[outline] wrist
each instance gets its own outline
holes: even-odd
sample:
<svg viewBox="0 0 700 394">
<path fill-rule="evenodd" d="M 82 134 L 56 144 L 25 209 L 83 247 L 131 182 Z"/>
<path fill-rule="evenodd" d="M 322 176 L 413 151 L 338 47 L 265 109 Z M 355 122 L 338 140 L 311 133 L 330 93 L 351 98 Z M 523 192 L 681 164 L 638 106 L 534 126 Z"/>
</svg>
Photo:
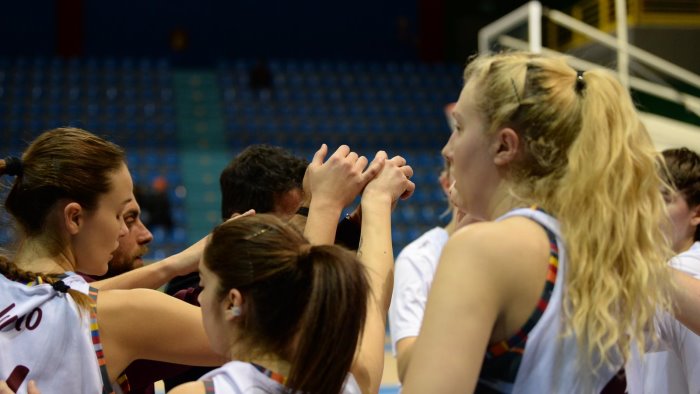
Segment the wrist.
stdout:
<svg viewBox="0 0 700 394">
<path fill-rule="evenodd" d="M 385 204 L 391 206 L 394 200 L 391 194 L 387 192 L 378 190 L 374 191 L 370 190 L 366 190 L 362 195 L 361 204 L 364 210 L 364 205 L 380 205 Z"/>
<path fill-rule="evenodd" d="M 331 199 L 327 199 L 317 198 L 312 200 L 308 206 L 310 211 L 322 213 L 335 213 L 338 217 L 342 211 L 344 206 L 340 204 L 337 200 Z"/>
</svg>

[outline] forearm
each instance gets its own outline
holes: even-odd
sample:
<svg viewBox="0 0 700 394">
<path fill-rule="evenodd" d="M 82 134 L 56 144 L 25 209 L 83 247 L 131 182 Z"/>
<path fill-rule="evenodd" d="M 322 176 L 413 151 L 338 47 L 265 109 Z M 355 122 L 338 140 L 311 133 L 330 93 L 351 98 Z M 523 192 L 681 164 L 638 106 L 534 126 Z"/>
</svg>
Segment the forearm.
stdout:
<svg viewBox="0 0 700 394">
<path fill-rule="evenodd" d="M 362 206 L 363 214 L 360 243 L 358 250 L 358 257 L 366 267 L 368 271 L 373 298 L 381 308 L 384 320 L 390 303 L 393 284 L 393 274 L 394 264 L 391 234 L 391 196 L 379 196 L 374 198 L 363 198 Z"/>
<path fill-rule="evenodd" d="M 679 271 L 674 269 L 673 274 L 677 284 L 672 293 L 675 309 L 674 313 L 675 317 L 687 327 L 698 335 L 700 335 L 700 281 Z"/>
<path fill-rule="evenodd" d="M 180 253 L 159 261 L 140 268 L 124 273 L 111 278 L 105 279 L 91 283 L 93 287 L 103 290 L 112 289 L 124 289 L 145 288 L 156 289 L 164 285 L 175 277 L 185 273 L 182 272 L 183 258 Z"/>
<path fill-rule="evenodd" d="M 363 195 L 362 209 L 363 213 L 362 233 L 358 253 L 359 259 L 367 269 L 371 292 L 368 302 L 367 316 L 360 349 L 353 366 L 353 373 L 361 386 L 364 392 L 377 392 L 381 383 L 384 363 L 384 341 L 387 313 L 393 285 L 393 255 L 391 243 L 390 218 L 390 212 L 391 198 L 370 201 Z"/>
<path fill-rule="evenodd" d="M 311 202 L 309 208 L 309 213 L 304 230 L 304 235 L 312 245 L 332 245 L 334 242 L 338 220 L 342 211 L 343 207 L 335 201 L 315 197 Z"/>
<path fill-rule="evenodd" d="M 400 382 L 404 382 L 406 374 L 412 353 L 413 345 L 415 343 L 416 337 L 411 337 L 405 338 L 399 342 L 403 342 L 403 346 L 401 346 L 397 352 L 397 369 L 399 380 Z"/>
</svg>

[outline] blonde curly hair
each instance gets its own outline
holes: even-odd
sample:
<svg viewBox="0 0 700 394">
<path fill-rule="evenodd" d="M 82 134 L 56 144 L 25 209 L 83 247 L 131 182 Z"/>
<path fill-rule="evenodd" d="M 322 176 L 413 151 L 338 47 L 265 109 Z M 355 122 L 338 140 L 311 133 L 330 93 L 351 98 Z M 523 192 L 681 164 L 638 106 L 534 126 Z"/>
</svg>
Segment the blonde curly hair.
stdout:
<svg viewBox="0 0 700 394">
<path fill-rule="evenodd" d="M 476 106 L 486 120 L 490 133 L 509 126 L 516 131 L 523 142 L 523 151 L 509 169 L 507 180 L 513 195 L 522 202 L 535 203 L 555 216 L 560 222 L 568 256 L 564 309 L 567 330 L 565 334 L 575 334 L 584 368 L 594 371 L 604 365 L 611 366 L 619 361 L 619 356 L 627 358 L 632 345 L 642 346 L 658 310 L 670 309 L 671 274 L 666 264 L 672 253 L 662 229 L 666 216 L 661 190 L 668 187 L 661 177 L 662 160 L 640 120 L 629 94 L 608 71 L 596 70 L 580 73 L 569 66 L 563 58 L 551 58 L 525 53 L 506 53 L 479 57 L 471 61 L 464 73 L 465 81 L 477 85 Z"/>
</svg>

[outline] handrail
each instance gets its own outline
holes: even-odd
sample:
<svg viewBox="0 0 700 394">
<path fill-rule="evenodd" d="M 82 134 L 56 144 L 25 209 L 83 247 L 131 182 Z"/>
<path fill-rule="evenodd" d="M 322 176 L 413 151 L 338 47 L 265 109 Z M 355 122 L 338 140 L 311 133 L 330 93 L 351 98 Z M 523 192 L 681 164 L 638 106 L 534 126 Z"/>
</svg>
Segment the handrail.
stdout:
<svg viewBox="0 0 700 394">
<path fill-rule="evenodd" d="M 627 44 L 627 48 L 629 55 L 642 62 L 660 71 L 668 74 L 700 89 L 700 76 L 689 71 L 633 45 Z M 559 11 L 554 10 L 544 9 L 544 15 L 554 22 L 560 25 L 585 35 L 613 49 L 620 50 L 617 43 L 616 39 L 605 33 L 597 29 Z"/>
<path fill-rule="evenodd" d="M 700 116 L 700 98 L 688 94 L 682 93 L 672 88 L 654 83 L 638 77 L 630 76 L 629 81 L 630 87 L 636 90 L 662 98 L 666 100 L 674 102 L 683 106 L 688 110 Z M 546 55 L 563 56 L 567 58 L 567 62 L 573 67 L 583 70 L 587 70 L 602 67 L 598 64 L 583 60 L 551 49 L 543 48 L 542 53 Z M 520 50 L 527 50 L 529 44 L 522 40 L 508 36 L 500 36 L 498 41 L 502 46 Z"/>
<path fill-rule="evenodd" d="M 583 69 L 602 66 L 548 49 L 541 47 L 541 19 L 544 15 L 554 23 L 579 33 L 618 51 L 618 72 L 624 84 L 626 75 L 628 85 L 635 89 L 679 104 L 700 117 L 700 98 L 680 92 L 672 87 L 660 85 L 637 77 L 632 77 L 625 73 L 626 61 L 630 56 L 661 72 L 683 81 L 696 88 L 700 89 L 700 76 L 635 46 L 628 44 L 623 34 L 619 34 L 617 39 L 598 29 L 556 10 L 544 9 L 538 1 L 531 1 L 483 28 L 479 32 L 479 53 L 489 53 L 489 40 L 497 36 L 501 45 L 523 50 L 568 56 L 570 64 Z M 528 25 L 528 41 L 519 40 L 502 34 L 526 21 Z M 624 16 L 622 12 L 618 12 L 617 18 Z"/>
<path fill-rule="evenodd" d="M 478 39 L 479 53 L 483 54 L 490 52 L 488 43 L 489 37 L 495 36 L 503 33 L 519 24 L 524 20 L 528 20 L 528 32 L 529 38 L 528 50 L 534 53 L 540 53 L 542 46 L 542 32 L 541 28 L 542 6 L 538 1 L 530 1 L 504 16 L 481 29 L 478 34 Z"/>
<path fill-rule="evenodd" d="M 617 56 L 618 62 L 617 67 L 621 84 L 627 90 L 629 90 L 629 55 L 628 51 L 629 45 L 628 41 L 627 18 L 627 11 L 626 0 L 615 0 L 616 25 L 617 39 Z"/>
</svg>

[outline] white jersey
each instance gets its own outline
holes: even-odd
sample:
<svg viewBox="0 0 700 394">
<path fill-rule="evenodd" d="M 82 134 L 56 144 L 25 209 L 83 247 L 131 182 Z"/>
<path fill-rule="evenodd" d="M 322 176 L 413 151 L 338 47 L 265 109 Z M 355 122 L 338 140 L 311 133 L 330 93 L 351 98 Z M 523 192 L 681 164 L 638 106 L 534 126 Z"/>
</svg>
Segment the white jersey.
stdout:
<svg viewBox="0 0 700 394">
<path fill-rule="evenodd" d="M 626 367 L 628 390 L 631 394 L 662 394 L 667 393 L 671 394 L 700 393 L 700 338 L 667 313 L 661 313 L 657 315 L 656 328 L 661 339 L 657 349 L 652 349 L 641 358 L 635 351 L 630 361 Z M 688 250 L 672 258 L 669 263 L 674 268 L 700 279 L 700 242 L 695 242 Z"/>
<path fill-rule="evenodd" d="M 508 342 L 508 347 L 498 344 L 490 346 L 484 361 L 480 375 L 477 390 L 519 393 L 567 393 L 600 392 L 620 368 L 621 364 L 609 369 L 600 370 L 596 377 L 589 371 L 581 371 L 577 362 L 580 353 L 574 336 L 562 336 L 564 329 L 563 300 L 567 263 L 565 245 L 560 233 L 558 220 L 539 210 L 529 209 L 515 209 L 496 220 L 502 220 L 510 217 L 521 216 L 527 217 L 539 223 L 547 232 L 551 243 L 550 262 L 545 285 L 540 301 L 528 321 L 521 329 L 520 335 L 516 334 Z M 513 264 L 518 264 L 516 255 Z"/>
<path fill-rule="evenodd" d="M 221 367 L 214 370 L 202 376 L 199 380 L 204 382 L 207 387 L 207 394 L 215 393 L 216 394 L 266 394 L 287 393 L 287 388 L 281 383 L 277 381 L 271 373 L 250 363 L 235 361 L 231 361 Z M 343 394 L 360 394 L 361 391 L 352 374 L 349 373 L 341 392 Z M 210 390 L 213 384 L 213 391 Z"/>
<path fill-rule="evenodd" d="M 9 380 L 18 393 L 26 393 L 28 380 L 35 380 L 42 394 L 59 394 L 72 393 L 97 394 L 103 391 L 102 375 L 92 338 L 95 334 L 97 341 L 97 346 L 101 352 L 98 330 L 91 332 L 91 313 L 87 310 L 80 310 L 69 294 L 58 292 L 50 284 L 39 284 L 29 285 L 10 280 L 0 274 L 0 350 L 0 379 Z M 71 288 L 88 295 L 90 286 L 80 277 L 72 273 L 62 281 Z"/>
<path fill-rule="evenodd" d="M 396 258 L 393 293 L 389 313 L 389 322 L 393 353 L 396 357 L 396 343 L 403 338 L 418 336 L 423 318 L 428 295 L 442 250 L 448 239 L 448 232 L 443 228 L 437 227 L 428 231 L 405 247 Z"/>
</svg>

